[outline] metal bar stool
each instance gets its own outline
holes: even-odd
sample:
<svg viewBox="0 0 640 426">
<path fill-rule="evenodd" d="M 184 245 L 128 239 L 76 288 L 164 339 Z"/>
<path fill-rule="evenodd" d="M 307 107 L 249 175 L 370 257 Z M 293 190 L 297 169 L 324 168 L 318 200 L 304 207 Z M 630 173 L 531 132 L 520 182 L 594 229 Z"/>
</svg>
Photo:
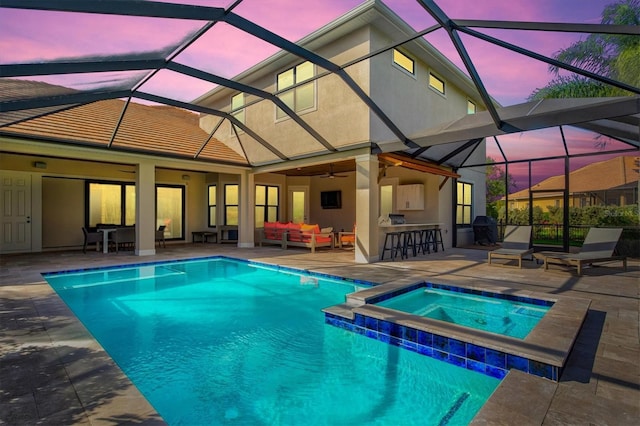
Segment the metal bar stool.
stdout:
<svg viewBox="0 0 640 426">
<path fill-rule="evenodd" d="M 401 258 L 408 258 L 409 249 L 411 249 L 414 256 L 415 256 L 415 248 L 413 235 L 413 231 L 402 231 L 402 245 Z"/>
<path fill-rule="evenodd" d="M 434 251 L 437 252 L 438 250 L 438 246 L 439 244 L 443 252 L 444 250 L 443 239 L 442 237 L 441 230 L 442 229 L 438 228 L 433 230 L 433 243 Z"/>
<path fill-rule="evenodd" d="M 413 246 L 412 248 L 414 257 L 421 252 L 425 255 L 425 246 L 423 236 L 423 230 L 421 229 L 417 229 L 412 231 L 413 233 Z"/>
<path fill-rule="evenodd" d="M 403 250 L 402 245 L 402 232 L 395 231 L 393 232 L 386 232 L 385 239 L 381 259 L 382 261 L 384 258 L 385 252 L 389 252 L 392 260 L 394 260 L 399 252 L 402 257 Z"/>
</svg>

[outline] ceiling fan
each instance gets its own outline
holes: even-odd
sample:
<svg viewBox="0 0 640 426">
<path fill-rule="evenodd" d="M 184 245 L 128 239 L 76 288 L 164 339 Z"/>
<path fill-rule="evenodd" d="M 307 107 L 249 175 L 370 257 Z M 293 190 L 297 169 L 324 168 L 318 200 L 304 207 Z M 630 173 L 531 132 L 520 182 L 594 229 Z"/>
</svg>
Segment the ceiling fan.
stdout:
<svg viewBox="0 0 640 426">
<path fill-rule="evenodd" d="M 333 168 L 333 164 L 329 164 L 330 168 L 330 171 L 324 175 L 319 177 L 324 178 L 329 178 L 331 179 L 336 178 L 345 178 L 349 176 L 343 175 L 338 175 L 334 173 Z"/>
</svg>

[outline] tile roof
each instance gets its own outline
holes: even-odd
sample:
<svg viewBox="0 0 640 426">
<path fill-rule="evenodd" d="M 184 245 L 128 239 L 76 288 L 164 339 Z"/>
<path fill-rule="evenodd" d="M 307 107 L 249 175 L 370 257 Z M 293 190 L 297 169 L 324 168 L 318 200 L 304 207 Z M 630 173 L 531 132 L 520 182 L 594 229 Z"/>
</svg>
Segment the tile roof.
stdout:
<svg viewBox="0 0 640 426">
<path fill-rule="evenodd" d="M 607 190 L 634 183 L 638 184 L 639 177 L 640 157 L 636 156 L 619 156 L 606 160 L 592 163 L 581 168 L 577 169 L 570 173 L 569 182 L 569 186 L 570 193 L 576 193 Z M 531 187 L 530 190 L 556 190 L 564 188 L 564 174 L 550 177 Z M 510 199 L 528 198 L 529 188 L 508 195 Z"/>
<path fill-rule="evenodd" d="M 154 154 L 184 158 L 194 158 L 197 154 L 197 159 L 228 164 L 248 165 L 247 160 L 232 149 L 215 138 L 211 139 L 199 155 L 197 153 L 210 136 L 199 127 L 199 115 L 171 106 L 153 106 L 130 102 L 112 141 L 112 137 L 126 104 L 125 100 L 113 99 L 90 103 L 0 128 L 1 133 L 7 135 L 24 136 L 64 143 L 83 144 L 105 148 Z"/>
</svg>

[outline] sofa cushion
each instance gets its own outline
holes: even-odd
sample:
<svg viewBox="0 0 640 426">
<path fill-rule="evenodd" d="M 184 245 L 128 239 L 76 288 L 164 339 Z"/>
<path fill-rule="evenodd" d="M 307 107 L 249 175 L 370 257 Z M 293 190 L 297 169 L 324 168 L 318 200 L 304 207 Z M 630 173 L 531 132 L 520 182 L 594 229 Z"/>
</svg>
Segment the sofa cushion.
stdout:
<svg viewBox="0 0 640 426">
<path fill-rule="evenodd" d="M 264 238 L 268 240 L 272 240 L 276 239 L 277 222 L 264 222 Z"/>
<path fill-rule="evenodd" d="M 296 242 L 302 241 L 301 230 L 301 225 L 299 224 L 291 223 L 291 222 L 287 224 L 288 240 L 293 241 L 298 241 Z"/>
</svg>

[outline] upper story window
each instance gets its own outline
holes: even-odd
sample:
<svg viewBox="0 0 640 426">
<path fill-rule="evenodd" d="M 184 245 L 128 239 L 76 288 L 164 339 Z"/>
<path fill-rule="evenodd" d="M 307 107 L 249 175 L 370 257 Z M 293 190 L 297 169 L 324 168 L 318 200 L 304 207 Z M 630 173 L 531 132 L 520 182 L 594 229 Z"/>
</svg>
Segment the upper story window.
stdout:
<svg viewBox="0 0 640 426">
<path fill-rule="evenodd" d="M 476 112 L 476 104 L 473 102 L 469 100 L 467 102 L 467 113 L 470 114 L 475 114 Z"/>
<path fill-rule="evenodd" d="M 245 108 L 243 108 L 245 104 L 245 98 L 244 93 L 240 93 L 235 95 L 231 98 L 231 115 L 237 119 L 237 120 L 243 124 L 245 124 Z M 234 130 L 232 125 L 231 130 L 232 137 L 234 134 Z M 241 131 L 241 128 L 236 130 Z"/>
<path fill-rule="evenodd" d="M 281 100 L 296 113 L 313 108 L 315 105 L 315 81 L 310 81 L 309 83 L 298 86 L 291 90 L 287 90 L 277 95 Z M 314 78 L 315 69 L 313 64 L 307 61 L 285 71 L 277 75 L 277 91 L 280 92 L 288 88 L 310 79 Z M 276 110 L 276 119 L 287 118 L 287 114 L 278 107 Z"/>
<path fill-rule="evenodd" d="M 393 48 L 393 59 L 394 63 L 414 76 L 415 72 L 415 65 L 414 60 L 410 58 L 398 50 Z"/>
<path fill-rule="evenodd" d="M 436 76 L 432 73 L 429 73 L 429 86 L 435 90 L 442 94 L 445 94 L 445 81 Z"/>
</svg>

